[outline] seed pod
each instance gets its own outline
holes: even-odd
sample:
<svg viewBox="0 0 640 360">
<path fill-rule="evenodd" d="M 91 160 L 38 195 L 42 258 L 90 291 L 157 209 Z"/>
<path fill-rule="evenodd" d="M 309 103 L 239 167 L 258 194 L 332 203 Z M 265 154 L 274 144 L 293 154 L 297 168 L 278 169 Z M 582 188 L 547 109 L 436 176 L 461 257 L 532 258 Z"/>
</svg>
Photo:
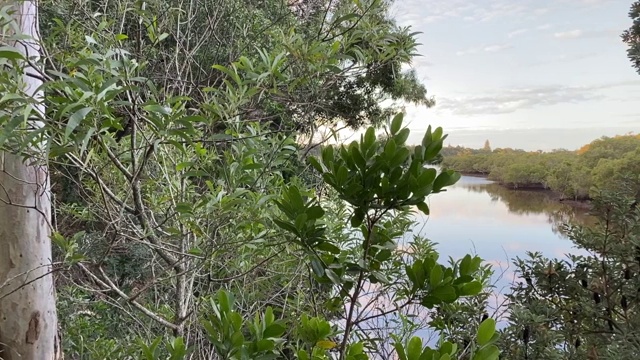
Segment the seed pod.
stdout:
<svg viewBox="0 0 640 360">
<path fill-rule="evenodd" d="M 580 347 L 581 343 L 581 339 L 578 337 L 577 339 L 576 337 L 575 343 L 575 347 L 576 349 Z"/>
<path fill-rule="evenodd" d="M 523 330 L 523 336 L 522 338 L 525 344 L 528 344 L 529 340 L 530 334 L 529 326 L 527 325 L 526 324 Z"/>
<path fill-rule="evenodd" d="M 487 313 L 484 313 L 482 317 L 481 322 L 485 321 L 489 317 Z"/>
<path fill-rule="evenodd" d="M 624 269 L 624 278 L 625 280 L 629 280 L 631 277 L 631 271 L 629 267 L 625 266 Z"/>
<path fill-rule="evenodd" d="M 600 295 L 599 293 L 594 291 L 593 294 L 593 299 L 596 304 L 599 304 L 601 301 Z"/>
<path fill-rule="evenodd" d="M 628 302 L 626 296 L 623 295 L 621 299 L 621 305 L 624 311 L 626 311 L 628 308 Z"/>
<path fill-rule="evenodd" d="M 587 280 L 586 279 L 582 279 L 581 278 L 580 283 L 583 288 L 587 288 L 588 286 Z"/>
</svg>

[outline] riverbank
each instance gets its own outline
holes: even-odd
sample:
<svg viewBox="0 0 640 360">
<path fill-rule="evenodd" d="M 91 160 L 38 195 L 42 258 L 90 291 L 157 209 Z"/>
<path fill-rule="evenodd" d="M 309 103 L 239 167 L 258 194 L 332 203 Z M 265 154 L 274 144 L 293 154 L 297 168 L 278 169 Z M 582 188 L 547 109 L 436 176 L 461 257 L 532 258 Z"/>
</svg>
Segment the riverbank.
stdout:
<svg viewBox="0 0 640 360">
<path fill-rule="evenodd" d="M 510 190 L 519 191 L 531 191 L 544 193 L 552 200 L 577 208 L 587 210 L 591 210 L 591 199 L 568 199 L 562 196 L 562 194 L 546 187 L 541 183 L 530 184 L 515 186 L 498 181 L 489 179 L 487 173 L 479 172 L 468 172 L 458 171 L 461 175 L 486 179 Z"/>
</svg>

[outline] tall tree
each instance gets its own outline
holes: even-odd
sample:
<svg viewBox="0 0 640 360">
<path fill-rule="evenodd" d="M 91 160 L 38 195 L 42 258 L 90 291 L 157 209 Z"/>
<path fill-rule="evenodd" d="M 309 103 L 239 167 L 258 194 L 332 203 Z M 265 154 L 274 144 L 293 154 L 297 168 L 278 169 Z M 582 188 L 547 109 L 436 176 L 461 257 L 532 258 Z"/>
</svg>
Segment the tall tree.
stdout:
<svg viewBox="0 0 640 360">
<path fill-rule="evenodd" d="M 490 152 L 492 151 L 490 143 L 488 139 L 487 139 L 484 144 L 483 149 L 485 151 Z"/>
<path fill-rule="evenodd" d="M 58 339 L 54 286 L 51 262 L 51 213 L 50 190 L 44 147 L 39 141 L 32 141 L 25 153 L 17 143 L 7 145 L 11 151 L 0 151 L 0 246 L 0 336 L 0 358 L 7 360 L 56 359 L 61 357 Z M 37 6 L 34 1 L 19 1 L 3 7 L 2 51 L 3 82 L 0 86 L 4 103 L 0 115 L 0 138 L 6 139 L 9 133 L 27 133 L 43 126 L 42 122 L 36 120 L 44 113 L 42 84 L 35 65 L 39 60 L 39 48 Z M 23 156 L 29 153 L 35 156 Z"/>
</svg>

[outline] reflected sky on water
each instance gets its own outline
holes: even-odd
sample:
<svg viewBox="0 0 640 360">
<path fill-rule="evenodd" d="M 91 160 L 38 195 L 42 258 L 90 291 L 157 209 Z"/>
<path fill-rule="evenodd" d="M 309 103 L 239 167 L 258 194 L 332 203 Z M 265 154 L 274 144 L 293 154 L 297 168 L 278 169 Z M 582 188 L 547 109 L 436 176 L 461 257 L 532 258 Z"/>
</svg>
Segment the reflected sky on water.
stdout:
<svg viewBox="0 0 640 360">
<path fill-rule="evenodd" d="M 549 257 L 563 257 L 567 253 L 574 253 L 578 251 L 570 240 L 563 234 L 561 224 L 572 219 L 586 220 L 586 212 L 561 203 L 553 199 L 547 192 L 535 191 L 511 190 L 480 177 L 463 176 L 457 184 L 451 187 L 445 192 L 433 195 L 428 199 L 431 215 L 415 214 L 419 223 L 413 231 L 437 243 L 437 248 L 443 257 L 459 258 L 468 253 L 476 253 L 484 259 L 492 262 L 497 261 L 504 262 L 516 256 L 522 256 L 527 251 L 538 251 Z"/>
</svg>

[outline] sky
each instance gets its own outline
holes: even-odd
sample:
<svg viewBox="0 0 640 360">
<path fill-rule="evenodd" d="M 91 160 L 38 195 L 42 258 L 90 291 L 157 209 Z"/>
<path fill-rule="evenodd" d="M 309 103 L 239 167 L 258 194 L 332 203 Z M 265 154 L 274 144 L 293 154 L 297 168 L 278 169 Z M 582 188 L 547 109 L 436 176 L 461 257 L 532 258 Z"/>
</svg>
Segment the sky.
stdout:
<svg viewBox="0 0 640 360">
<path fill-rule="evenodd" d="M 413 132 L 409 142 L 418 142 L 429 124 L 442 127 L 449 135 L 448 144 L 480 148 L 488 138 L 493 147 L 511 147 L 529 150 L 574 149 L 599 137 L 640 131 L 640 76 L 635 72 L 626 56 L 626 47 L 619 36 L 631 23 L 628 13 L 632 0 L 396 0 L 392 12 L 399 25 L 412 27 L 413 31 L 420 31 L 418 52 L 422 55 L 411 64 L 436 100 L 435 108 L 408 106 L 406 120 Z"/>
</svg>

